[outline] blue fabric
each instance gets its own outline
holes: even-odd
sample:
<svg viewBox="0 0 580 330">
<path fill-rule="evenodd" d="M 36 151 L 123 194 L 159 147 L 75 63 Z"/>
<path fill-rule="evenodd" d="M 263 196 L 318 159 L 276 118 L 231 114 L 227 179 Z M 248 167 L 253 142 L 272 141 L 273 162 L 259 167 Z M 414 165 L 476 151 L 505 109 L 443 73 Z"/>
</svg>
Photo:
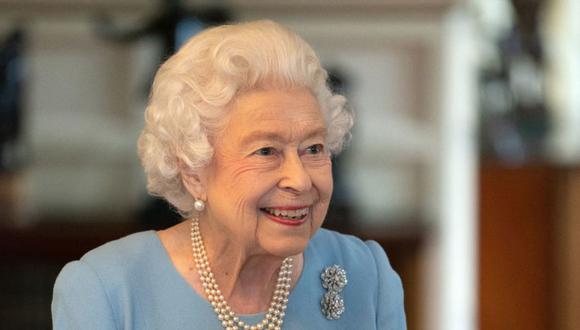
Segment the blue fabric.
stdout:
<svg viewBox="0 0 580 330">
<path fill-rule="evenodd" d="M 209 303 L 200 296 L 181 276 L 174 267 L 166 251 L 153 230 L 134 234 L 106 244 L 89 252 L 79 260 L 66 264 L 55 282 L 52 305 L 53 328 L 58 329 L 222 329 Z M 355 237 L 320 229 L 311 240 L 304 254 L 304 268 L 297 285 L 291 293 L 282 329 L 370 329 L 393 330 L 406 329 L 401 281 L 390 265 L 386 255 L 381 247 L 374 241 L 364 242 Z M 342 266 L 347 271 L 348 283 L 341 293 L 345 303 L 345 311 L 339 320 L 327 320 L 320 311 L 320 301 L 326 291 L 321 285 L 320 275 L 324 268 L 334 264 Z M 251 324 L 263 319 L 262 314 L 241 317 Z"/>
</svg>

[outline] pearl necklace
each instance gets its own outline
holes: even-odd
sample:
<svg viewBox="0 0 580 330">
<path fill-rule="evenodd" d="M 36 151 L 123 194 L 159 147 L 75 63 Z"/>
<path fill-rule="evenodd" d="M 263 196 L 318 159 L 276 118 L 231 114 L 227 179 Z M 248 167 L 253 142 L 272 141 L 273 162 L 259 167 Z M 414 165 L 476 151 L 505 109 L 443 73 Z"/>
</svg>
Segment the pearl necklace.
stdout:
<svg viewBox="0 0 580 330">
<path fill-rule="evenodd" d="M 279 271 L 275 290 L 265 317 L 262 321 L 254 325 L 247 324 L 238 317 L 232 310 L 225 300 L 212 273 L 204 246 L 199 227 L 199 219 L 193 218 L 191 228 L 191 236 L 193 255 L 194 260 L 205 293 L 224 329 L 229 330 L 236 330 L 240 329 L 247 330 L 273 329 L 280 330 L 282 325 L 288 300 L 291 284 L 292 265 L 293 259 L 290 257 L 285 258 Z"/>
</svg>

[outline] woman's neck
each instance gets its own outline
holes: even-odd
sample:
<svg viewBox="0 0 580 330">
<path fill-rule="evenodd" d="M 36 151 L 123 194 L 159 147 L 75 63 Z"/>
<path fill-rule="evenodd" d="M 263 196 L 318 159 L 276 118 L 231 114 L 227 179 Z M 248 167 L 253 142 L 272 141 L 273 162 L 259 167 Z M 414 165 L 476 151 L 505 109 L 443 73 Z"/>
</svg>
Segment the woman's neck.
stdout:
<svg viewBox="0 0 580 330">
<path fill-rule="evenodd" d="M 258 252 L 251 244 L 245 245 L 230 239 L 225 235 L 214 228 L 201 222 L 200 228 L 211 269 L 222 294 L 229 305 L 237 314 L 253 314 L 265 311 L 268 307 L 274 291 L 280 267 L 285 258 Z M 302 269 L 302 254 L 294 256 L 294 262 L 291 284 L 294 288 Z"/>
</svg>

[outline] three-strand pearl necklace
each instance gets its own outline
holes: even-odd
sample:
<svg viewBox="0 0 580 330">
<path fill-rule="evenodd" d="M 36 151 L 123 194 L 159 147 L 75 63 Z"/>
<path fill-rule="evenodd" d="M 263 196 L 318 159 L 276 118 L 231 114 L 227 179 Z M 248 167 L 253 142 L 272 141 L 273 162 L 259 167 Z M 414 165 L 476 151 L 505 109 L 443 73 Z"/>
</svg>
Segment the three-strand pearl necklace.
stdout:
<svg viewBox="0 0 580 330">
<path fill-rule="evenodd" d="M 271 329 L 280 330 L 282 325 L 288 300 L 291 284 L 292 265 L 293 259 L 290 257 L 285 258 L 279 271 L 275 290 L 265 317 L 262 321 L 254 325 L 250 325 L 241 320 L 232 310 L 225 300 L 212 273 L 204 246 L 199 227 L 199 219 L 193 218 L 191 226 L 191 236 L 193 255 L 197 270 L 200 277 L 202 286 L 207 297 L 224 329 L 231 330 L 237 330 L 241 329 L 248 330 Z"/>
</svg>

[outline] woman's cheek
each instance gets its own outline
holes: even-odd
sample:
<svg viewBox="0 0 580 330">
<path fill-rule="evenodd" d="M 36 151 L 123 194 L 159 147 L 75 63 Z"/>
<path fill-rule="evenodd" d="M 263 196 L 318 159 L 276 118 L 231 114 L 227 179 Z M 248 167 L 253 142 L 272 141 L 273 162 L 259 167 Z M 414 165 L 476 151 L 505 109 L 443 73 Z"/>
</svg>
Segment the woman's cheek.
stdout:
<svg viewBox="0 0 580 330">
<path fill-rule="evenodd" d="M 332 184 L 333 178 L 331 162 L 324 163 L 320 163 L 313 166 L 309 167 L 312 179 L 319 182 L 324 186 L 330 185 L 332 190 Z"/>
</svg>

